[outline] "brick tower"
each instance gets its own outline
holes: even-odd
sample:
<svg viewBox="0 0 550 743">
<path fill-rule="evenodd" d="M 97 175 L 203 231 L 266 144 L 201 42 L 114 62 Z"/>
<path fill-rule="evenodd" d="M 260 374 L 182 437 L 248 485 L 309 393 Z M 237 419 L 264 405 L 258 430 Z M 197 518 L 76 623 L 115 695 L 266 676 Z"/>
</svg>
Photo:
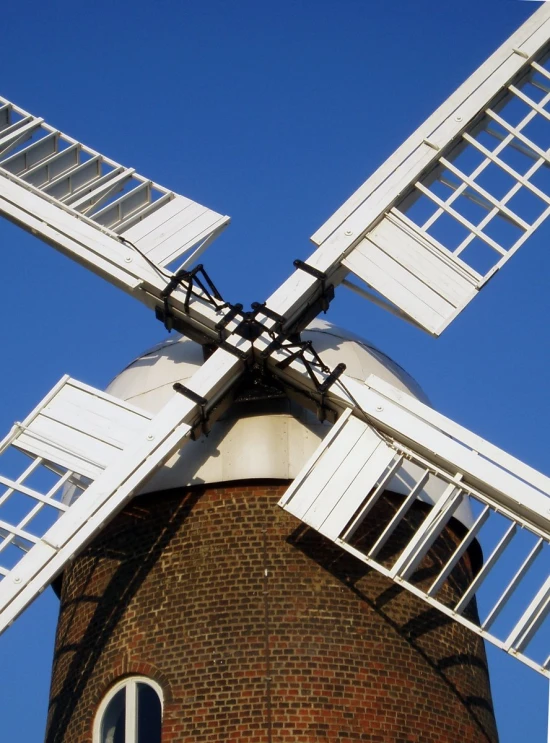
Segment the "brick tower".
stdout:
<svg viewBox="0 0 550 743">
<path fill-rule="evenodd" d="M 160 738 L 137 725 L 130 741 L 100 720 L 105 703 L 126 680 L 149 680 L 162 697 L 162 743 L 236 742 L 277 743 L 357 740 L 390 743 L 484 743 L 497 741 L 483 641 L 361 563 L 277 507 L 278 500 L 328 428 L 273 389 L 246 387 L 209 436 L 175 456 L 63 574 L 46 743 L 156 743 Z M 111 385 L 110 392 L 152 410 L 161 406 L 173 383 L 187 378 L 202 360 L 202 350 L 190 341 L 178 340 L 161 345 L 134 362 Z M 307 334 L 328 365 L 345 361 L 350 375 L 364 379 L 371 371 L 420 398 L 422 393 L 406 373 L 378 351 L 319 321 Z M 467 514 L 458 513 L 445 534 L 446 543 L 431 551 L 418 570 L 418 581 L 427 580 L 453 550 Z M 444 589 L 455 593 L 480 565 L 480 554 L 474 547 Z M 407 531 L 429 506 L 419 502 L 387 546 L 388 554 L 398 552 L 407 541 Z M 386 492 L 379 511 L 397 508 L 402 494 Z M 371 519 L 361 538 L 368 540 L 381 513 Z"/>
</svg>

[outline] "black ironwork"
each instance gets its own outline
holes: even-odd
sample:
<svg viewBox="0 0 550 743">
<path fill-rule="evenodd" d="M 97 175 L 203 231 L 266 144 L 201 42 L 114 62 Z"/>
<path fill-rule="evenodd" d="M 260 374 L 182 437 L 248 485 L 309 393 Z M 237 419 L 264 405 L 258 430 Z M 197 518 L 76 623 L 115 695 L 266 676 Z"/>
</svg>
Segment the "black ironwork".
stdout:
<svg viewBox="0 0 550 743">
<path fill-rule="evenodd" d="M 158 305 L 155 309 L 157 319 L 161 320 L 169 332 L 176 327 L 174 314 L 169 302 L 170 297 L 176 288 L 181 285 L 185 288 L 184 312 L 189 313 L 189 305 L 193 295 L 209 303 L 217 310 L 228 307 L 201 263 L 191 270 L 181 269 L 172 276 L 160 296 L 163 302 L 162 308 Z M 200 293 L 195 290 L 200 289 Z"/>
</svg>

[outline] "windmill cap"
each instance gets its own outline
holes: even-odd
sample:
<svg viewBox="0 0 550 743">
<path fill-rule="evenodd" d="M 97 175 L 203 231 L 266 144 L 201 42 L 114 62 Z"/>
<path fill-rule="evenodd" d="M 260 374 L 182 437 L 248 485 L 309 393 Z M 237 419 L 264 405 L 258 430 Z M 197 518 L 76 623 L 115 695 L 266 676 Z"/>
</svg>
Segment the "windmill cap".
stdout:
<svg viewBox="0 0 550 743">
<path fill-rule="evenodd" d="M 275 389 L 260 387 L 260 391 L 241 388 L 232 406 L 213 426 L 210 433 L 182 449 L 165 464 L 145 486 L 141 492 L 154 492 L 187 486 L 262 479 L 292 480 L 296 477 L 330 429 L 330 424 L 320 422 L 314 414 Z M 111 383 L 107 389 L 109 393 L 153 413 L 158 412 L 174 393 L 173 386 L 176 382 L 184 384 L 204 362 L 203 350 L 200 345 L 184 337 L 174 336 L 154 346 L 127 366 Z M 404 369 L 369 342 L 324 320 L 317 319 L 302 334 L 302 340 L 311 340 L 314 348 L 329 369 L 343 362 L 349 376 L 364 381 L 371 373 L 429 405 L 428 399 L 418 384 Z M 465 525 L 471 524 L 472 516 L 466 504 L 454 515 Z M 407 494 L 406 483 L 397 483 L 391 485 L 394 492 Z M 433 504 L 440 494 L 435 492 L 422 498 Z"/>
</svg>

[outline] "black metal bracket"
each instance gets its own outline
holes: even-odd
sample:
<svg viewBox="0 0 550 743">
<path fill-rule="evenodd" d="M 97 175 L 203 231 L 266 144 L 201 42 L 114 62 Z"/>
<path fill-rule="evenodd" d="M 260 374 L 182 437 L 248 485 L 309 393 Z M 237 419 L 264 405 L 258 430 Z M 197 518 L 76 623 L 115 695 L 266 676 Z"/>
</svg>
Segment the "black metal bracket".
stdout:
<svg viewBox="0 0 550 743">
<path fill-rule="evenodd" d="M 254 311 L 256 315 L 261 314 L 269 319 L 274 321 L 273 333 L 282 333 L 285 320 L 285 318 L 267 307 L 265 302 L 261 303 L 253 302 L 251 306 Z"/>
<path fill-rule="evenodd" d="M 223 340 L 218 343 L 218 347 L 230 353 L 243 361 L 249 360 L 249 355 L 247 352 L 237 348 L 227 341 Z"/>
<path fill-rule="evenodd" d="M 232 305 L 228 303 L 229 310 L 219 322 L 215 325 L 215 329 L 219 332 L 220 340 L 222 335 L 221 331 L 237 316 L 242 313 L 243 305 L 239 303 Z"/>
<path fill-rule="evenodd" d="M 210 430 L 208 422 L 208 417 L 206 413 L 206 407 L 208 400 L 180 383 L 175 383 L 172 388 L 180 394 L 181 394 L 196 404 L 200 407 L 200 422 L 198 426 L 193 428 L 191 434 L 192 440 L 196 440 L 200 434 L 208 435 Z M 201 432 L 197 434 L 197 428 Z"/>
<path fill-rule="evenodd" d="M 318 296 L 308 305 L 305 308 L 301 315 L 293 322 L 291 326 L 286 328 L 286 336 L 302 331 L 320 312 L 326 313 L 335 294 L 333 284 L 327 284 L 328 278 L 327 274 L 321 271 L 301 260 L 297 259 L 293 263 L 296 269 L 301 270 L 317 279 L 320 283 L 320 291 Z"/>
<path fill-rule="evenodd" d="M 266 307 L 265 303 L 254 302 L 251 306 L 253 310 L 244 312 L 242 310 L 242 305 L 235 305 L 234 309 L 239 308 L 232 313 L 231 320 L 238 314 L 242 315 L 242 319 L 234 332 L 247 340 L 253 342 L 266 331 L 274 339 L 277 333 L 281 334 L 284 321 L 284 318 Z M 274 328 L 268 329 L 256 318 L 260 314 L 275 321 Z"/>
<path fill-rule="evenodd" d="M 327 277 L 325 273 L 311 266 L 305 262 L 299 259 L 293 260 L 293 264 L 296 268 L 305 272 L 322 281 L 326 281 Z"/>
<path fill-rule="evenodd" d="M 326 419 L 325 396 L 332 385 L 336 382 L 346 369 L 346 365 L 342 363 L 338 364 L 333 370 L 327 367 L 313 347 L 312 341 L 282 340 L 284 341 L 275 340 L 260 354 L 265 357 L 269 356 L 274 350 L 283 350 L 291 352 L 286 358 L 276 364 L 277 368 L 284 370 L 296 360 L 300 360 L 304 365 L 309 376 L 313 383 L 320 398 L 318 402 L 318 418 L 322 421 Z M 319 372 L 326 376 L 321 380 L 318 376 Z"/>
<path fill-rule="evenodd" d="M 192 390 L 186 387 L 180 383 L 176 383 L 173 385 L 173 389 L 180 394 L 186 397 L 198 405 L 202 408 L 205 408 L 208 402 L 207 399 L 199 395 Z"/>
<path fill-rule="evenodd" d="M 176 288 L 181 285 L 185 287 L 186 292 L 184 302 L 184 312 L 189 313 L 189 306 L 192 296 L 196 296 L 209 303 L 217 310 L 227 307 L 221 295 L 204 269 L 203 265 L 199 264 L 192 270 L 181 269 L 172 276 L 160 296 L 163 302 L 163 306 L 155 306 L 155 315 L 164 325 L 169 332 L 175 327 L 175 317 L 170 306 L 169 299 Z M 201 289 L 202 294 L 196 293 L 195 288 Z"/>
</svg>

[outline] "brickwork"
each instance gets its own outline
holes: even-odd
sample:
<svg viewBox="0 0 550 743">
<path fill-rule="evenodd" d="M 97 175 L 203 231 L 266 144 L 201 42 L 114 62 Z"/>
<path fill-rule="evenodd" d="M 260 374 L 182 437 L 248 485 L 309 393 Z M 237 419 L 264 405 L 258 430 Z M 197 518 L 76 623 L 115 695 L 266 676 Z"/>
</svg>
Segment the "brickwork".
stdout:
<svg viewBox="0 0 550 743">
<path fill-rule="evenodd" d="M 275 505 L 286 484 L 258 482 L 166 492 L 136 499 L 73 564 L 64 576 L 51 693 L 47 743 L 91 743 L 93 716 L 101 699 L 115 681 L 128 674 L 143 674 L 156 680 L 164 690 L 163 743 L 194 743 L 244 741 L 255 743 L 311 743 L 318 741 L 369 741 L 376 743 L 484 743 L 497 741 L 484 650 L 480 639 L 303 526 Z M 438 545 L 419 569 L 418 581 L 426 580 L 456 541 L 450 532 L 447 545 Z M 466 579 L 471 567 L 464 563 L 446 591 L 454 592 L 452 582 Z M 357 539 L 372 539 L 367 531 Z"/>
</svg>

